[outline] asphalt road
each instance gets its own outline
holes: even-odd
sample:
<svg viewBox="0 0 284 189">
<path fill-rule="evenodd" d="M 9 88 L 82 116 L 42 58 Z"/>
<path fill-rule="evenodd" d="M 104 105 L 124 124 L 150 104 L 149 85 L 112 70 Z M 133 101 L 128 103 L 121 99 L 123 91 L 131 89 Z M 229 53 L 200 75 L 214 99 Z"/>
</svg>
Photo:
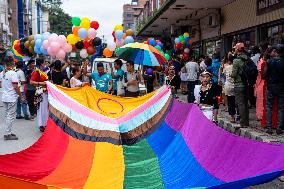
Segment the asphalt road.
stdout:
<svg viewBox="0 0 284 189">
<path fill-rule="evenodd" d="M 25 149 L 29 147 L 37 141 L 41 135 L 41 133 L 38 129 L 37 127 L 36 120 L 34 121 L 18 120 L 17 119 L 13 127 L 13 132 L 19 137 L 19 141 L 4 141 L 3 137 L 4 133 L 4 127 L 3 122 L 4 118 L 3 115 L 4 111 L 3 107 L 0 107 L 0 120 L 2 120 L 0 123 L 0 155 L 13 153 L 18 152 Z M 277 178 L 275 181 L 262 185 L 251 187 L 248 189 L 284 189 L 284 183 L 281 183 Z M 0 101 L 1 99 L 1 93 L 0 95 Z"/>
</svg>

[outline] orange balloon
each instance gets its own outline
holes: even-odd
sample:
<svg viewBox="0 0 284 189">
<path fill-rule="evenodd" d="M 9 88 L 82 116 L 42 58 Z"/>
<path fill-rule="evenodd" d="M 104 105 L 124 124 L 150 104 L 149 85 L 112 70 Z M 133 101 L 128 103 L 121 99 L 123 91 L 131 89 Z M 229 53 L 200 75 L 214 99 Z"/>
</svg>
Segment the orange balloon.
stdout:
<svg viewBox="0 0 284 189">
<path fill-rule="evenodd" d="M 112 56 L 113 55 L 113 51 L 109 50 L 110 49 L 105 48 L 103 52 L 103 55 L 108 58 Z"/>
<path fill-rule="evenodd" d="M 128 34 L 124 33 L 123 38 L 124 39 L 128 36 L 126 35 Z"/>
<path fill-rule="evenodd" d="M 90 55 L 92 55 L 96 53 L 96 49 L 94 47 L 90 46 L 87 48 L 87 53 Z"/>
<path fill-rule="evenodd" d="M 73 34 L 77 36 L 78 36 L 78 32 L 81 27 L 77 26 L 74 26 L 72 29 Z"/>
<path fill-rule="evenodd" d="M 193 42 L 193 40 L 191 38 L 189 41 L 190 46 Z"/>
</svg>

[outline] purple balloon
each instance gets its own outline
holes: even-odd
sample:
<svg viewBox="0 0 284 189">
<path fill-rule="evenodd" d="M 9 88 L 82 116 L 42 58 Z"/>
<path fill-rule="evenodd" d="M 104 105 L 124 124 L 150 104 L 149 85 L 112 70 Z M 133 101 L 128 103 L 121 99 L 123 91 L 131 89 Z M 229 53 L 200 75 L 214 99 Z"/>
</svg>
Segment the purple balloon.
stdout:
<svg viewBox="0 0 284 189">
<path fill-rule="evenodd" d="M 153 75 L 153 69 L 152 68 L 148 68 L 146 72 L 148 76 L 149 75 Z"/>
</svg>

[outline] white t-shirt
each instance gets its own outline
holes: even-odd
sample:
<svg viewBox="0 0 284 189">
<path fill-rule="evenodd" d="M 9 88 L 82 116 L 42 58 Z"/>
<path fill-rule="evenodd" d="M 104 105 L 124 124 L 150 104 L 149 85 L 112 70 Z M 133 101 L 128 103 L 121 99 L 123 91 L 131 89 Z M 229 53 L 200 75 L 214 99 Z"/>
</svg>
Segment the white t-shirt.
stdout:
<svg viewBox="0 0 284 189">
<path fill-rule="evenodd" d="M 3 72 L 2 72 L 0 77 L 3 90 L 2 101 L 5 102 L 16 102 L 18 98 L 18 95 L 15 90 L 13 86 L 13 83 L 18 83 L 19 81 L 18 76 L 16 72 L 12 70 L 9 71 L 4 74 Z"/>
<path fill-rule="evenodd" d="M 74 77 L 72 77 L 70 81 L 70 86 L 71 88 L 78 87 L 82 85 L 82 82 L 78 79 L 77 79 Z"/>
<path fill-rule="evenodd" d="M 187 70 L 188 76 L 188 81 L 194 81 L 198 80 L 199 65 L 195 62 L 189 62 L 185 65 Z"/>
<path fill-rule="evenodd" d="M 25 82 L 26 80 L 24 72 L 20 69 L 16 70 L 16 71 L 18 78 L 19 81 L 18 84 L 19 87 L 21 92 L 24 92 L 24 88 L 22 82 Z"/>
</svg>

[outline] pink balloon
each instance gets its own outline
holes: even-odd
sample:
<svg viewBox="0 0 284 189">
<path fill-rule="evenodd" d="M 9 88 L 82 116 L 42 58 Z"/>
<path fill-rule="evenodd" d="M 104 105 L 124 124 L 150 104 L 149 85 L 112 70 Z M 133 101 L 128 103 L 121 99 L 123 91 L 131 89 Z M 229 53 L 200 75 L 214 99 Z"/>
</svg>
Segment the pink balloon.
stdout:
<svg viewBox="0 0 284 189">
<path fill-rule="evenodd" d="M 65 43 L 64 49 L 66 53 L 68 53 L 72 51 L 72 45 L 71 45 L 67 43 L 66 45 Z"/>
<path fill-rule="evenodd" d="M 48 54 L 53 57 L 55 57 L 55 52 L 53 52 L 50 46 L 47 48 L 47 50 Z"/>
<path fill-rule="evenodd" d="M 58 35 L 54 33 L 53 34 L 52 33 L 48 39 L 50 43 L 53 42 L 57 42 L 58 40 Z"/>
<path fill-rule="evenodd" d="M 124 44 L 124 40 L 122 38 L 121 40 L 117 40 L 116 42 L 116 46 L 119 47 L 123 46 Z"/>
<path fill-rule="evenodd" d="M 97 33 L 97 32 L 94 28 L 90 28 L 88 31 L 88 38 L 93 39 L 96 37 Z"/>
<path fill-rule="evenodd" d="M 58 52 L 60 48 L 60 44 L 57 42 L 51 42 L 50 47 L 51 47 L 51 51 L 54 51 L 52 52 L 57 53 Z"/>
<path fill-rule="evenodd" d="M 44 49 L 47 49 L 49 47 L 49 43 L 48 40 L 44 40 L 42 45 Z"/>
<path fill-rule="evenodd" d="M 83 58 L 87 58 L 88 56 L 87 50 L 86 49 L 82 49 L 80 52 L 80 56 Z"/>
<path fill-rule="evenodd" d="M 66 37 L 63 35 L 59 35 L 58 38 L 58 42 L 59 42 L 61 47 L 64 47 L 67 42 Z"/>
<path fill-rule="evenodd" d="M 60 49 L 57 53 L 56 56 L 58 59 L 63 60 L 64 60 L 65 56 L 66 56 L 66 52 L 64 50 Z"/>
</svg>

